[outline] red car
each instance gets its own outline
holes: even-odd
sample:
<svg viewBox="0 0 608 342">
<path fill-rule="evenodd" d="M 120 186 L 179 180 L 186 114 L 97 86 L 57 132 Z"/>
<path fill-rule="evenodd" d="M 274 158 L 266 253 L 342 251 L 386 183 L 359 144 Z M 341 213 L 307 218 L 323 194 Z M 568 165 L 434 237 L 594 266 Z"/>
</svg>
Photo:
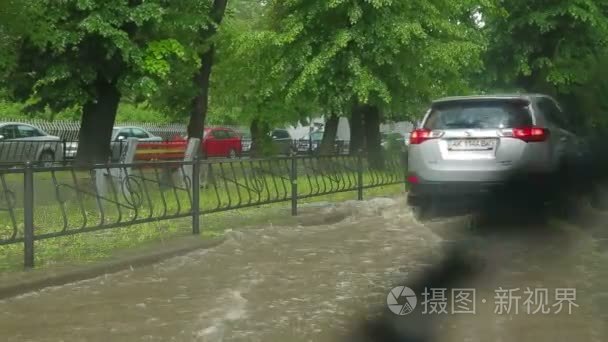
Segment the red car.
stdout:
<svg viewBox="0 0 608 342">
<path fill-rule="evenodd" d="M 235 158 L 241 155 L 242 150 L 241 137 L 237 132 L 229 128 L 217 127 L 205 129 L 201 146 L 203 154 L 208 157 L 222 157 Z"/>
</svg>

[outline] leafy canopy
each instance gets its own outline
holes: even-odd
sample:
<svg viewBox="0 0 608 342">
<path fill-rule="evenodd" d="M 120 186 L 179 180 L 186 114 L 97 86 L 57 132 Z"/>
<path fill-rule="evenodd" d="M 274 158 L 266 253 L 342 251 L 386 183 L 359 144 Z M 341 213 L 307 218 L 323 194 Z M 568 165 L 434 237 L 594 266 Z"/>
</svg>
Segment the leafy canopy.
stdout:
<svg viewBox="0 0 608 342">
<path fill-rule="evenodd" d="M 116 85 L 125 94 L 142 94 L 150 96 L 158 89 L 158 83 L 164 81 L 171 73 L 174 64 L 187 61 L 192 49 L 196 49 L 194 31 L 207 24 L 204 16 L 194 17 L 198 8 L 207 2 L 191 0 L 177 0 L 169 2 L 162 0 L 22 0 L 21 5 L 23 15 L 31 25 L 14 33 L 19 53 L 7 83 L 18 100 L 29 100 L 31 105 L 38 110 L 48 106 L 55 112 L 96 99 L 94 84 L 99 78 Z M 170 33 L 187 31 L 191 33 L 180 40 Z M 190 15 L 177 15 L 187 10 Z"/>
<path fill-rule="evenodd" d="M 486 29 L 490 42 L 490 48 L 487 58 L 488 69 L 492 71 L 490 78 L 490 87 L 509 88 L 522 88 L 527 91 L 547 93 L 556 96 L 569 113 L 580 116 L 572 122 L 578 125 L 589 127 L 608 127 L 608 100 L 605 96 L 605 92 L 608 87 L 605 70 L 608 66 L 608 2 L 598 0 L 557 0 L 553 1 L 531 0 L 504 0 L 498 2 L 494 10 L 485 12 L 487 25 Z"/>
<path fill-rule="evenodd" d="M 593 76 L 590 71 L 597 62 L 597 58 L 605 52 L 608 42 L 608 2 L 595 0 L 564 0 L 554 1 L 532 0 L 505 0 L 499 2 L 500 6 L 497 10 L 488 14 L 488 34 L 492 48 L 488 61 L 498 78 L 505 83 L 522 80 L 527 88 L 537 88 L 547 85 L 562 93 L 570 91 L 572 86 L 586 82 Z"/>
<path fill-rule="evenodd" d="M 419 0 L 403 1 L 381 0 L 274 0 L 269 2 L 270 14 L 267 29 L 252 32 L 241 47 L 245 50 L 275 51 L 271 68 L 267 75 L 277 86 L 272 90 L 284 96 L 287 101 L 303 97 L 313 101 L 323 108 L 341 110 L 348 108 L 355 102 L 376 105 L 392 111 L 406 110 L 412 104 L 446 92 L 464 92 L 468 88 L 464 76 L 471 70 L 482 69 L 481 54 L 485 48 L 482 39 L 471 39 L 480 35 L 471 20 L 472 6 L 457 0 Z"/>
</svg>

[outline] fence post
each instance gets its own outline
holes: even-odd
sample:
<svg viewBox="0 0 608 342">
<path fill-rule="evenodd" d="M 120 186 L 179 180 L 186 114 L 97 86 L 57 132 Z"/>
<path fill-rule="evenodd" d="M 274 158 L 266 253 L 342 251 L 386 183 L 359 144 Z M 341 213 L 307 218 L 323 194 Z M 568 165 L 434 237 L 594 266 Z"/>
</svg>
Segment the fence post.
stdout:
<svg viewBox="0 0 608 342">
<path fill-rule="evenodd" d="M 34 185 L 33 168 L 31 163 L 27 161 L 24 174 L 24 268 L 34 268 Z"/>
<path fill-rule="evenodd" d="M 358 195 L 357 199 L 360 201 L 364 200 L 363 199 L 363 165 L 362 154 L 362 150 L 360 149 L 357 154 L 357 163 L 358 183 L 357 181 L 358 189 Z"/>
<path fill-rule="evenodd" d="M 298 212 L 297 204 L 298 198 L 298 194 L 297 171 L 297 158 L 295 153 L 292 153 L 291 160 L 291 170 L 290 174 L 291 186 L 291 202 L 292 216 L 297 216 Z"/>
<path fill-rule="evenodd" d="M 66 165 L 67 163 L 67 143 L 66 139 L 62 139 L 62 161 L 63 165 Z"/>
<path fill-rule="evenodd" d="M 119 140 L 119 147 L 118 156 L 118 160 L 120 160 L 123 155 L 124 146 L 124 142 L 125 140 L 123 139 L 121 140 Z"/>
<path fill-rule="evenodd" d="M 200 235 L 200 164 L 199 151 L 198 147 L 193 155 L 193 161 L 191 189 L 192 193 L 192 231 L 194 235 Z"/>
</svg>

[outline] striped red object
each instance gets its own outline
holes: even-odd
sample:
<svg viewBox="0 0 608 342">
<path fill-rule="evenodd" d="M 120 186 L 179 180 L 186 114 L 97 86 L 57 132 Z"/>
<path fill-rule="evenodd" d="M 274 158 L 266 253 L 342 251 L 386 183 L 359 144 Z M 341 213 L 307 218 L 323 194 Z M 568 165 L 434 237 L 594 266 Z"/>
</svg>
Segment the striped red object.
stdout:
<svg viewBox="0 0 608 342">
<path fill-rule="evenodd" d="M 154 161 L 177 160 L 183 160 L 187 146 L 187 141 L 174 141 L 158 143 L 139 143 L 136 151 L 135 160 L 140 161 Z"/>
</svg>

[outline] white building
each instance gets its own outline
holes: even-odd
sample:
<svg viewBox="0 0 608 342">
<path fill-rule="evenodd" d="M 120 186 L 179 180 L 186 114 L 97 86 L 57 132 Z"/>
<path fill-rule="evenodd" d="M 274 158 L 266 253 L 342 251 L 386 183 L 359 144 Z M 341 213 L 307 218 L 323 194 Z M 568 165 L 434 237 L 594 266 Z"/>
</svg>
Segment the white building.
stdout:
<svg viewBox="0 0 608 342">
<path fill-rule="evenodd" d="M 289 126 L 285 128 L 291 135 L 293 139 L 305 139 L 310 132 L 319 131 L 324 131 L 325 121 L 323 117 L 319 117 L 312 120 L 311 124 L 306 126 L 299 124 L 296 126 Z M 406 121 L 401 121 L 399 122 L 392 122 L 381 124 L 380 129 L 380 133 L 400 133 L 404 134 L 409 133 L 413 130 L 413 123 Z M 339 121 L 336 140 L 349 141 L 350 139 L 350 128 L 348 118 L 342 116 Z"/>
<path fill-rule="evenodd" d="M 325 119 L 322 117 L 311 120 L 311 124 L 305 126 L 300 123 L 296 126 L 287 126 L 286 129 L 289 132 L 293 139 L 303 139 L 307 137 L 309 133 L 316 131 L 323 131 L 325 124 Z M 350 129 L 348 119 L 342 116 L 339 121 L 337 132 L 336 140 L 350 141 Z"/>
</svg>

